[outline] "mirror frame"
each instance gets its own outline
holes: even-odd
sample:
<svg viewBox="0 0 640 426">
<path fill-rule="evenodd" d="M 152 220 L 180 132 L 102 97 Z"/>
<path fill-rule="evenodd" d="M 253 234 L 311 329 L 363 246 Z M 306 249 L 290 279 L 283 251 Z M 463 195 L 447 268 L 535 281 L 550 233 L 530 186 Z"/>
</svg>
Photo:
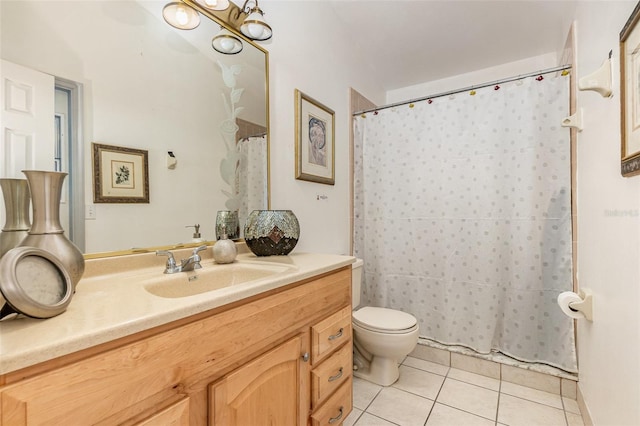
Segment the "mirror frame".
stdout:
<svg viewBox="0 0 640 426">
<path fill-rule="evenodd" d="M 267 157 L 266 155 L 267 167 L 267 209 L 271 209 L 271 181 L 270 158 L 270 120 L 269 97 L 269 52 L 265 49 L 243 35 L 238 29 L 243 19 L 244 13 L 230 0 L 230 7 L 224 11 L 209 11 L 193 0 L 178 0 L 197 10 L 200 14 L 212 20 L 233 33 L 243 41 L 263 52 L 265 56 L 265 107 L 267 128 L 266 135 Z M 207 241 L 196 243 L 185 243 L 150 247 L 91 253 L 84 253 L 84 259 L 95 259 L 137 254 L 153 253 L 159 250 L 172 250 L 197 247 L 203 245 L 212 246 L 217 240 L 207 240 Z M 242 241 L 245 239 L 241 238 L 233 241 Z M 231 16 L 237 13 L 237 17 Z"/>
</svg>

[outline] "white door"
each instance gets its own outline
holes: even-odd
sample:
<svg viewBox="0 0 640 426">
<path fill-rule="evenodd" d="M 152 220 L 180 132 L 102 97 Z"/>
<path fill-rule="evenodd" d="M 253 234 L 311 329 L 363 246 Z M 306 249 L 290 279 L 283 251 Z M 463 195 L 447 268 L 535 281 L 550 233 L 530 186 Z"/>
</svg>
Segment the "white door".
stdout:
<svg viewBox="0 0 640 426">
<path fill-rule="evenodd" d="M 0 71 L 0 100 L 1 104 L 0 123 L 0 178 L 26 178 L 21 171 L 26 169 L 49 170 L 54 170 L 54 77 L 14 63 L 2 60 Z M 5 215 L 4 200 L 0 197 L 0 226 L 4 225 Z"/>
</svg>

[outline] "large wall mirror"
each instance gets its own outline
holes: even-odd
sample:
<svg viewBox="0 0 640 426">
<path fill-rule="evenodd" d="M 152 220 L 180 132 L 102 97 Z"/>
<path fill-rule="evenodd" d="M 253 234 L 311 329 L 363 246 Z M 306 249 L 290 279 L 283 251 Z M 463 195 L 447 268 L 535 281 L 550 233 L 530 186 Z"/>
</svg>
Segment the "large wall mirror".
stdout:
<svg viewBox="0 0 640 426">
<path fill-rule="evenodd" d="M 162 9 L 167 2 L 126 0 L 64 1 L 18 1 L 0 1 L 0 30 L 3 73 L 16 65 L 18 75 L 32 71 L 52 77 L 56 112 L 45 119 L 57 122 L 51 137 L 30 138 L 34 148 L 15 149 L 21 139 L 3 135 L 1 156 L 22 151 L 27 158 L 32 151 L 51 152 L 51 164 L 40 169 L 53 170 L 55 164 L 70 173 L 63 196 L 61 216 L 67 221 L 71 239 L 87 254 L 118 252 L 191 243 L 194 229 L 188 227 L 199 223 L 203 240 L 215 240 L 216 213 L 221 210 L 238 210 L 241 224 L 251 210 L 268 208 L 268 53 L 245 38 L 240 54 L 224 55 L 212 49 L 212 38 L 220 29 L 220 24 L 202 14 L 198 28 L 186 31 L 171 27 L 162 19 Z M 94 203 L 93 143 L 148 151 L 149 203 Z M 3 163 L 0 177 L 24 177 L 16 167 L 31 168 L 30 159 Z M 169 151 L 178 162 L 171 169 Z"/>
</svg>

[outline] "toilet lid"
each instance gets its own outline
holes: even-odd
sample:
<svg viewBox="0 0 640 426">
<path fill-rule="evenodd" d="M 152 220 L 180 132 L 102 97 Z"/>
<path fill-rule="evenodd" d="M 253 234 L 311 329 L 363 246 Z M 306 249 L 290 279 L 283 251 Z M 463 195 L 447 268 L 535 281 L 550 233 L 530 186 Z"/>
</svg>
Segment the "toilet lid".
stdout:
<svg viewBox="0 0 640 426">
<path fill-rule="evenodd" d="M 416 326 L 417 322 L 416 318 L 410 314 L 400 311 L 391 309 L 376 307 L 365 307 L 353 312 L 353 322 L 364 328 L 375 331 L 377 330 L 384 331 L 401 331 L 410 329 Z"/>
</svg>

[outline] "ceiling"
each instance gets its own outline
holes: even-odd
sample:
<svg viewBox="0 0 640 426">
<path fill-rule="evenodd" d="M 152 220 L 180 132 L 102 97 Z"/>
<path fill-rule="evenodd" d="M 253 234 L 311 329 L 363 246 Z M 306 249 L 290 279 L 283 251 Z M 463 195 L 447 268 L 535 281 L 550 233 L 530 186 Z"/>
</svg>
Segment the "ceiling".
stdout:
<svg viewBox="0 0 640 426">
<path fill-rule="evenodd" d="M 557 51 L 563 47 L 576 5 L 576 1 L 551 0 L 537 1 L 505 0 L 501 1 L 409 0 L 364 1 L 360 0 L 331 0 L 332 7 L 349 32 L 349 37 L 370 62 L 371 71 L 386 91 L 439 79 Z"/>
</svg>

